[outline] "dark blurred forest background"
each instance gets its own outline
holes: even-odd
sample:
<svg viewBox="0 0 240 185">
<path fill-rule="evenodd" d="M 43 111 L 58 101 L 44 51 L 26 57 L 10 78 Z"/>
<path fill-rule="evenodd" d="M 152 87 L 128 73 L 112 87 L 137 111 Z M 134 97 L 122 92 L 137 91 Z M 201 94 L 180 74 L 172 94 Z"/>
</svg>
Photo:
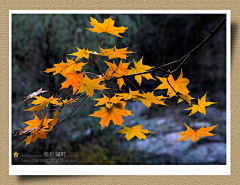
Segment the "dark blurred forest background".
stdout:
<svg viewBox="0 0 240 185">
<path fill-rule="evenodd" d="M 164 14 L 125 14 L 118 15 L 96 14 L 87 15 L 75 14 L 49 14 L 13 14 L 12 19 L 12 130 L 16 131 L 20 128 L 26 128 L 23 122 L 33 119 L 31 112 L 23 111 L 31 107 L 32 99 L 21 103 L 27 95 L 41 88 L 63 95 L 67 90 L 58 91 L 65 80 L 64 76 L 48 74 L 44 72 L 47 68 L 51 68 L 55 64 L 72 58 L 69 54 L 77 51 L 76 46 L 81 49 L 99 51 L 104 35 L 91 32 L 84 28 L 91 28 L 90 21 L 90 16 L 102 22 L 111 16 L 117 27 L 123 26 L 128 28 L 125 33 L 121 34 L 124 38 L 120 38 L 107 34 L 102 48 L 126 48 L 130 51 L 138 51 L 128 55 L 126 62 L 139 61 L 143 55 L 143 64 L 151 66 L 159 66 L 179 59 L 200 43 L 215 28 L 225 15 L 217 14 L 195 14 L 172 15 Z M 111 122 L 108 128 L 101 129 L 100 118 L 87 116 L 99 109 L 93 105 L 97 102 L 89 98 L 69 119 L 47 134 L 47 139 L 37 141 L 26 146 L 22 142 L 27 136 L 12 136 L 12 150 L 26 155 L 41 155 L 45 152 L 65 152 L 69 155 L 75 155 L 74 159 L 78 160 L 77 164 L 181 164 L 181 162 L 169 159 L 171 155 L 166 159 L 147 150 L 139 150 L 135 147 L 132 151 L 127 149 L 130 142 L 135 143 L 137 138 L 127 141 L 122 134 L 115 133 L 121 128 Z M 184 77 L 190 80 L 188 87 L 193 97 L 200 98 L 207 92 L 207 101 L 218 102 L 218 104 L 206 108 L 207 115 L 197 114 L 195 119 L 203 122 L 207 121 L 219 125 L 214 131 L 221 137 L 221 142 L 226 142 L 226 121 L 219 122 L 218 117 L 223 115 L 226 110 L 226 25 L 223 25 L 216 35 L 200 49 L 188 58 L 178 71 L 173 74 L 176 80 L 182 69 Z M 138 103 L 135 112 L 138 118 L 145 118 L 145 122 L 152 119 L 171 118 L 172 122 L 177 122 L 181 128 L 170 127 L 165 133 L 176 132 L 180 133 L 180 129 L 185 130 L 184 123 L 191 124 L 192 118 L 187 116 L 190 112 L 183 109 L 188 108 L 186 104 L 177 104 L 177 97 L 165 101 L 169 106 L 152 105 L 148 110 Z M 160 83 L 159 79 L 146 81 L 144 78 L 141 89 L 145 92 L 152 92 Z M 64 119 L 71 111 L 67 110 L 60 113 L 59 120 Z M 101 60 L 98 64 L 101 71 L 105 70 L 108 66 Z M 93 66 L 87 64 L 82 70 L 95 72 Z M 31 164 L 29 163 L 21 163 L 21 158 L 13 158 L 13 164 Z M 159 90 L 154 94 L 158 95 L 162 94 L 166 95 L 167 90 Z M 162 71 L 153 72 L 153 76 L 163 76 Z M 130 83 L 125 82 L 127 86 L 123 88 L 127 90 L 129 86 L 134 90 Z M 41 96 L 50 97 L 51 93 L 46 93 Z M 97 94 L 94 98 L 101 97 L 100 90 Z M 149 137 L 157 137 L 157 132 Z M 170 71 L 177 66 L 170 66 Z M 212 142 L 206 138 L 205 143 Z M 129 101 L 129 111 L 132 105 Z M 144 129 L 151 129 L 144 125 Z M 205 144 L 200 141 L 193 148 L 198 144 Z M 36 163 L 40 164 L 53 164 L 51 163 Z M 133 77 L 131 80 L 137 84 Z M 116 87 L 112 82 L 112 87 Z M 137 118 L 129 118 L 132 120 Z"/>
</svg>

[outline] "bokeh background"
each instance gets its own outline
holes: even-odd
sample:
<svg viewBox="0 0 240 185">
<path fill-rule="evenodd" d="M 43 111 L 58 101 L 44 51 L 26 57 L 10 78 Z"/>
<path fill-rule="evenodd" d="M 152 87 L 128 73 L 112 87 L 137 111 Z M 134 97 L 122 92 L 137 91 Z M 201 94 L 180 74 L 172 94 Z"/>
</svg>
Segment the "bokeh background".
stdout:
<svg viewBox="0 0 240 185">
<path fill-rule="evenodd" d="M 200 98 L 207 92 L 207 101 L 217 102 L 219 103 L 206 108 L 207 116 L 199 113 L 194 115 L 196 127 L 200 128 L 203 123 L 207 126 L 218 125 L 212 132 L 217 134 L 215 136 L 203 138 L 195 143 L 189 141 L 173 143 L 179 138 L 176 134 L 186 129 L 184 123 L 193 126 L 192 118 L 188 116 L 189 112 L 183 109 L 189 108 L 184 103 L 176 104 L 177 98 L 165 101 L 169 106 L 152 105 L 149 109 L 138 102 L 128 102 L 127 107 L 135 116 L 129 118 L 131 126 L 143 123 L 144 128 L 151 130 L 155 134 L 149 134 L 146 140 L 139 141 L 136 137 L 128 142 L 122 134 L 115 133 L 121 128 L 110 123 L 109 127 L 101 130 L 100 119 L 87 116 L 99 109 L 93 105 L 97 102 L 89 99 L 66 121 L 47 134 L 47 140 L 39 140 L 26 146 L 22 142 L 27 136 L 12 136 L 12 151 L 17 151 L 21 154 L 19 158 L 12 158 L 13 164 L 122 164 L 226 164 L 226 28 L 224 24 L 216 35 L 199 50 L 192 55 L 181 67 L 184 76 L 190 80 L 188 87 L 194 99 Z M 90 17 L 96 18 L 100 23 L 110 16 L 115 22 L 115 26 L 123 26 L 128 28 L 121 38 L 107 34 L 102 48 L 123 48 L 128 47 L 128 51 L 138 51 L 128 56 L 126 62 L 139 61 L 143 55 L 143 64 L 151 66 L 159 66 L 180 58 L 191 50 L 210 34 L 210 33 L 225 16 L 220 14 L 172 15 L 164 14 L 132 15 L 80 15 L 76 14 L 68 15 L 14 14 L 12 18 L 12 130 L 15 131 L 26 126 L 21 123 L 33 119 L 30 112 L 22 111 L 30 107 L 31 100 L 21 103 L 27 95 L 41 88 L 63 95 L 67 90 L 58 91 L 65 79 L 60 75 L 53 76 L 42 71 L 52 67 L 54 63 L 66 62 L 66 57 L 72 58 L 69 54 L 77 51 L 75 47 L 98 51 L 104 35 L 91 32 L 84 28 L 90 28 Z M 31 159 L 21 155 L 42 155 L 46 152 L 65 152 L 73 157 L 64 158 L 58 157 L 51 157 L 51 159 L 68 159 L 77 160 L 77 162 L 67 163 L 50 162 L 38 163 L 24 163 L 21 159 Z M 161 82 L 157 80 L 143 80 L 141 89 L 145 92 L 152 92 Z M 104 71 L 107 67 L 103 60 L 98 62 L 100 71 Z M 59 120 L 63 119 L 72 111 L 66 110 L 61 112 Z M 95 72 L 91 65 L 87 65 L 82 69 Z M 157 90 L 156 95 L 166 94 L 166 90 Z M 180 69 L 172 75 L 176 78 L 180 75 Z M 154 72 L 152 76 L 161 76 L 162 72 Z M 129 85 L 133 91 L 132 85 L 126 82 L 126 91 Z M 101 93 L 97 93 L 94 98 L 101 97 Z M 170 66 L 170 71 L 177 66 Z M 113 81 L 110 86 L 116 87 Z M 133 77 L 131 81 L 137 84 Z M 51 96 L 46 93 L 41 96 Z"/>
</svg>

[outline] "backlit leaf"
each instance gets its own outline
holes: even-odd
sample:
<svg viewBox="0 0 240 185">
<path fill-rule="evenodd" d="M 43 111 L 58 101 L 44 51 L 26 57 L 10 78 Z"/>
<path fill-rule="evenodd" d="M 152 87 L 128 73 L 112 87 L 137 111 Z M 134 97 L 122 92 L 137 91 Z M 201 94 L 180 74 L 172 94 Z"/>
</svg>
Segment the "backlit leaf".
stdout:
<svg viewBox="0 0 240 185">
<path fill-rule="evenodd" d="M 120 102 L 120 99 L 116 97 L 116 95 L 110 98 L 106 96 L 103 94 L 104 97 L 103 98 L 93 99 L 98 101 L 98 103 L 94 106 L 99 106 L 105 104 L 106 104 L 107 109 L 108 108 L 111 108 L 113 104 L 116 104 Z"/>
<path fill-rule="evenodd" d="M 103 23 L 100 23 L 95 19 L 91 17 L 89 18 L 91 18 L 91 22 L 88 22 L 95 28 L 85 28 L 93 32 L 102 33 L 108 33 L 122 38 L 123 37 L 118 34 L 120 33 L 124 33 L 127 28 L 128 27 L 115 27 L 114 24 L 115 20 L 114 22 L 111 17 L 107 19 L 105 19 Z"/>
<path fill-rule="evenodd" d="M 110 109 L 105 107 L 98 107 L 102 110 L 96 111 L 90 115 L 88 116 L 100 117 L 101 119 L 102 120 L 100 122 L 102 130 L 105 126 L 109 127 L 108 126 L 111 120 L 113 121 L 114 125 L 118 125 L 122 126 L 122 124 L 124 121 L 122 117 L 123 116 L 129 117 L 127 116 L 132 115 L 131 111 L 127 110 L 124 108 L 126 104 L 125 102 L 119 102 L 121 103 L 117 103 L 114 107 Z"/>
<path fill-rule="evenodd" d="M 186 128 L 187 126 L 187 131 L 183 132 L 183 131 L 180 133 L 176 135 L 184 135 L 174 143 L 181 141 L 186 141 L 190 136 L 193 143 L 194 142 L 195 142 L 200 139 L 200 137 L 212 136 L 216 134 L 209 133 L 211 132 L 208 132 L 212 130 L 217 126 L 219 125 L 217 125 L 213 126 L 204 128 L 204 123 L 202 127 L 195 132 L 195 131 L 185 124 Z"/>
<path fill-rule="evenodd" d="M 191 107 L 187 109 L 184 110 L 191 110 L 190 114 L 189 115 L 189 116 L 196 113 L 198 111 L 203 114 L 206 115 L 206 111 L 205 107 L 208 106 L 213 105 L 211 104 L 215 104 L 218 102 L 206 102 L 206 96 L 207 92 L 200 100 L 198 97 L 198 103 L 197 105 L 193 104 L 192 107 Z"/>
<path fill-rule="evenodd" d="M 138 125 L 137 125 L 131 128 L 124 126 L 123 125 L 124 129 L 122 129 L 116 132 L 120 133 L 125 134 L 125 136 L 128 141 L 132 139 L 135 136 L 139 138 L 140 140 L 143 139 L 148 139 L 145 137 L 147 136 L 142 133 L 144 133 L 148 134 L 149 133 L 155 133 L 153 132 L 152 132 L 146 129 L 142 129 L 142 126 L 144 124 Z"/>
<path fill-rule="evenodd" d="M 127 55 L 126 54 L 134 53 L 136 52 L 128 51 L 127 52 L 128 47 L 126 48 L 117 49 L 116 46 L 114 48 L 108 49 L 104 49 L 100 48 L 100 52 L 99 53 L 104 55 L 107 56 L 108 56 L 109 60 L 115 58 L 117 58 L 126 59 Z"/>
<path fill-rule="evenodd" d="M 106 79 L 110 79 L 112 77 L 120 77 L 124 75 L 127 75 L 128 73 L 128 68 L 127 70 L 129 63 L 123 63 L 122 60 L 121 60 L 118 67 L 115 63 L 115 61 L 112 63 L 105 61 L 109 67 L 104 76 Z M 119 89 L 121 89 L 122 86 L 125 85 L 124 80 L 123 78 L 119 78 L 118 80 L 117 78 L 117 84 L 119 85 Z"/>
<path fill-rule="evenodd" d="M 89 61 L 89 54 L 93 52 L 92 51 L 88 51 L 88 48 L 86 51 L 84 46 L 84 49 L 80 49 L 77 47 L 76 47 L 78 51 L 79 52 L 71 53 L 73 54 L 69 54 L 67 55 L 72 55 L 77 57 L 75 61 L 79 60 L 84 57 L 85 59 L 86 57 Z"/>
<path fill-rule="evenodd" d="M 170 74 L 168 78 L 162 77 L 156 77 L 163 83 L 159 85 L 155 90 L 160 89 L 168 89 L 167 95 L 170 97 L 168 98 L 170 98 L 176 95 L 177 91 L 178 92 L 183 95 L 188 95 L 189 93 L 189 91 L 186 86 L 188 85 L 189 81 L 187 78 L 183 78 L 183 74 L 181 69 L 181 73 L 177 80 L 175 81 L 172 75 Z M 170 86 L 169 84 L 170 82 Z"/>
<path fill-rule="evenodd" d="M 143 65 L 142 63 L 143 57 L 137 62 L 136 63 L 133 59 L 134 63 L 134 65 L 135 67 L 130 69 L 128 73 L 128 75 L 138 73 L 145 72 L 151 69 L 152 68 L 154 68 L 147 65 Z M 151 79 L 156 80 L 152 77 L 151 73 L 145 73 L 147 74 L 135 75 L 135 79 L 139 84 L 140 85 L 141 85 L 142 79 L 142 77 L 146 78 L 147 80 Z"/>
<path fill-rule="evenodd" d="M 88 75 L 84 75 L 84 77 L 80 85 L 79 86 L 78 92 L 76 93 L 86 92 L 87 95 L 91 97 L 93 96 L 94 92 L 94 90 L 100 90 L 109 89 L 103 84 L 100 85 L 100 83 L 102 80 L 101 78 L 91 79 L 86 76 Z"/>
</svg>

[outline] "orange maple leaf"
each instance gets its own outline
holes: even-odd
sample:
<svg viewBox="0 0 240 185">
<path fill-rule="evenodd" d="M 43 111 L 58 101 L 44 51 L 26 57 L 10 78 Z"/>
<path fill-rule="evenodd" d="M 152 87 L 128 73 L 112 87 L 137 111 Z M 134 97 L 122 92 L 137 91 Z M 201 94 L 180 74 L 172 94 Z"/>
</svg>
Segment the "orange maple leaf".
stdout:
<svg viewBox="0 0 240 185">
<path fill-rule="evenodd" d="M 183 74 L 181 69 L 181 73 L 177 80 L 175 81 L 172 75 L 170 74 L 168 78 L 162 77 L 156 77 L 163 83 L 159 85 L 155 90 L 160 89 L 168 89 L 167 95 L 170 97 L 168 98 L 170 98 L 176 95 L 177 91 L 178 92 L 183 95 L 188 95 L 189 91 L 186 86 L 188 85 L 189 81 L 187 78 L 183 78 Z M 170 83 L 170 85 L 168 84 Z M 169 80 L 169 83 L 168 82 Z"/>
<path fill-rule="evenodd" d="M 36 111 L 32 116 L 37 114 L 39 111 L 43 109 L 47 106 L 48 106 L 48 105 L 50 102 L 51 101 L 47 99 L 47 100 L 43 102 L 39 105 L 34 106 L 26 110 L 23 111 L 32 111 L 32 112 Z"/>
<path fill-rule="evenodd" d="M 70 55 L 77 56 L 76 60 L 75 61 L 79 60 L 84 57 L 88 59 L 89 61 L 89 54 L 94 52 L 90 51 L 87 50 L 89 49 L 85 50 L 85 46 L 84 49 L 80 49 L 77 47 L 76 47 L 78 51 L 78 52 L 73 53 L 71 54 L 67 54 Z"/>
<path fill-rule="evenodd" d="M 152 68 L 154 68 L 147 65 L 143 65 L 142 63 L 143 57 L 137 62 L 136 62 L 133 60 L 135 68 L 131 68 L 128 73 L 128 75 L 132 74 L 139 73 L 147 71 Z M 140 85 L 141 85 L 142 79 L 142 77 L 146 78 L 147 80 L 151 79 L 156 80 L 152 77 L 151 73 L 145 73 L 147 74 L 135 75 L 135 79 L 139 84 Z"/>
<path fill-rule="evenodd" d="M 131 91 L 130 87 L 129 89 L 129 93 L 116 93 L 116 94 L 119 99 L 130 100 L 128 99 L 133 99 L 133 101 L 141 101 L 145 106 L 149 107 L 151 106 L 151 102 L 152 103 L 163 105 L 167 105 L 165 104 L 163 99 L 166 99 L 166 97 L 160 96 L 154 96 L 154 92 L 155 91 L 151 92 L 144 93 L 142 90 L 143 94 L 139 93 L 139 91 Z"/>
<path fill-rule="evenodd" d="M 53 75 L 55 75 L 62 72 L 67 66 L 67 63 L 64 63 L 62 60 L 62 62 L 58 64 L 54 64 L 54 67 L 52 68 L 47 68 L 44 72 L 48 73 L 53 72 L 54 72 Z"/>
<path fill-rule="evenodd" d="M 43 129 L 39 129 L 41 130 L 35 130 L 31 132 L 31 135 L 26 138 L 23 142 L 25 141 L 27 143 L 24 145 L 27 145 L 31 143 L 31 142 L 35 142 L 38 138 L 43 139 L 47 139 L 46 134 L 47 134 L 45 130 Z"/>
<path fill-rule="evenodd" d="M 188 94 L 189 95 L 184 95 L 180 94 L 179 97 L 181 98 L 179 98 L 177 103 L 179 103 L 183 101 L 185 101 L 191 106 L 192 103 L 191 102 L 192 99 L 196 99 L 192 97 Z"/>
<path fill-rule="evenodd" d="M 95 27 L 93 28 L 85 28 L 88 30 L 93 31 L 91 32 L 103 33 L 103 32 L 111 34 L 115 36 L 121 37 L 121 38 L 123 37 L 118 34 L 120 33 L 124 33 L 125 31 L 128 27 L 115 27 L 114 24 L 115 20 L 114 22 L 111 17 L 107 19 L 105 19 L 103 23 L 100 23 L 95 19 L 91 17 L 89 18 L 91 18 L 91 22 L 88 22 L 93 26 Z"/>
<path fill-rule="evenodd" d="M 37 99 L 35 100 L 30 104 L 38 105 L 39 104 L 43 105 L 44 103 L 50 101 L 48 102 L 54 105 L 61 105 L 63 104 L 57 101 L 61 100 L 58 98 L 53 97 L 53 95 L 49 98 L 48 99 L 44 97 L 40 96 L 42 95 L 34 97 Z M 48 105 L 49 104 L 45 105 L 48 106 Z"/>
<path fill-rule="evenodd" d="M 111 98 L 106 96 L 103 94 L 104 97 L 103 98 L 93 99 L 98 101 L 98 103 L 94 106 L 98 106 L 101 105 L 106 104 L 106 106 L 107 108 L 111 108 L 113 104 L 116 104 L 120 102 L 119 98 L 115 97 L 117 96 L 115 95 L 112 97 Z"/>
<path fill-rule="evenodd" d="M 48 126 L 48 123 L 52 120 L 50 119 L 45 119 L 47 118 L 47 114 L 41 121 L 35 114 L 35 118 L 32 120 L 31 120 L 24 122 L 24 123 L 28 125 L 25 129 L 29 129 L 30 128 L 32 129 L 40 126 L 40 125 L 45 128 L 49 127 Z"/>
<path fill-rule="evenodd" d="M 114 48 L 104 49 L 102 49 L 99 45 L 100 52 L 98 53 L 96 52 L 92 54 L 95 54 L 100 55 L 109 56 L 113 55 L 114 51 Z"/>
<path fill-rule="evenodd" d="M 206 95 L 208 93 L 205 93 L 205 94 L 200 100 L 198 97 L 198 104 L 196 105 L 191 105 L 193 106 L 187 109 L 184 110 L 192 110 L 188 116 L 189 116 L 197 112 L 198 110 L 201 114 L 202 112 L 205 116 L 206 115 L 206 111 L 205 107 L 208 106 L 213 105 L 211 104 L 215 104 L 218 102 L 206 102 Z"/>
<path fill-rule="evenodd" d="M 100 123 L 102 128 L 101 128 L 102 130 L 105 126 L 109 127 L 108 126 L 111 120 L 113 121 L 114 125 L 118 125 L 122 126 L 122 124 L 124 121 L 122 117 L 123 116 L 129 117 L 127 116 L 132 115 L 131 111 L 125 109 L 126 102 L 119 102 L 121 103 L 117 103 L 114 107 L 110 109 L 105 107 L 98 107 L 102 110 L 96 111 L 90 115 L 88 116 L 100 117 L 101 119 Z"/>
<path fill-rule="evenodd" d="M 54 67 L 53 68 L 49 68 L 44 71 L 45 72 L 47 73 L 54 72 L 53 75 L 55 75 L 62 72 L 63 71 L 65 71 L 68 65 L 68 63 L 66 63 L 62 61 L 62 62 L 58 64 L 54 64 Z"/>
<path fill-rule="evenodd" d="M 139 90 L 135 91 L 132 91 L 129 87 L 129 93 L 116 93 L 117 96 L 121 99 L 128 100 L 133 98 L 137 98 L 137 96 L 142 96 L 139 92 Z"/>
<path fill-rule="evenodd" d="M 183 132 L 183 131 L 180 133 L 176 135 L 184 135 L 174 143 L 181 141 L 186 141 L 190 136 L 193 143 L 194 142 L 195 142 L 200 139 L 200 137 L 212 136 L 216 134 L 209 133 L 211 132 L 208 132 L 212 130 L 217 126 L 219 125 L 217 125 L 213 126 L 204 128 L 204 123 L 203 126 L 201 128 L 196 131 L 195 131 L 189 127 L 189 126 L 185 124 L 186 128 L 187 126 L 187 131 Z"/>
<path fill-rule="evenodd" d="M 67 59 L 68 63 L 66 64 L 68 64 L 66 69 L 65 72 L 66 73 L 73 73 L 79 71 L 80 72 L 81 71 L 83 66 L 87 64 L 87 63 L 80 62 L 76 63 L 76 61 L 70 60 Z"/>
<path fill-rule="evenodd" d="M 104 49 L 100 48 L 100 52 L 98 53 L 102 54 L 101 53 L 106 56 L 108 56 L 109 60 L 115 58 L 117 58 L 126 59 L 127 55 L 125 54 L 134 53 L 136 52 L 128 51 L 127 52 L 128 47 L 126 48 L 117 49 L 115 45 L 115 47 L 111 49 Z"/>
<path fill-rule="evenodd" d="M 73 94 L 75 94 L 75 93 L 79 88 L 82 83 L 83 79 L 84 79 L 83 75 L 84 73 L 77 74 L 76 72 L 74 73 L 67 73 L 62 76 L 65 76 L 66 77 L 66 81 L 62 83 L 62 87 L 58 90 L 64 89 L 62 88 L 67 88 L 71 85 L 73 88 Z"/>
<path fill-rule="evenodd" d="M 48 123 L 53 120 L 51 119 L 47 119 L 47 115 L 44 117 L 43 115 L 43 119 L 39 120 L 39 119 L 35 114 L 35 119 L 33 120 L 31 120 L 23 123 L 30 125 L 24 129 L 26 130 L 31 129 L 32 131 L 31 130 L 31 135 L 26 138 L 23 142 L 25 141 L 27 146 L 29 144 L 32 142 L 35 142 L 38 138 L 42 139 L 46 139 L 46 133 L 47 135 L 45 128 L 46 130 L 49 126 Z"/>
<path fill-rule="evenodd" d="M 93 79 L 88 78 L 87 75 L 84 75 L 83 79 L 80 85 L 79 86 L 78 92 L 76 93 L 87 92 L 85 93 L 91 97 L 93 96 L 94 92 L 94 90 L 102 90 L 107 89 L 109 88 L 105 87 L 105 84 L 101 84 L 100 86 L 100 82 L 103 80 L 101 78 L 97 78 Z"/>
<path fill-rule="evenodd" d="M 65 58 L 67 59 L 67 63 L 62 62 L 58 64 L 54 64 L 54 67 L 53 68 L 49 68 L 44 71 L 45 72 L 47 73 L 54 72 L 53 75 L 57 75 L 55 74 L 61 73 L 63 75 L 66 73 L 72 73 L 77 71 L 81 71 L 82 67 L 83 66 L 87 64 L 82 62 L 78 63 L 77 63 L 71 59 Z"/>
<path fill-rule="evenodd" d="M 151 92 L 144 93 L 142 90 L 143 94 L 135 95 L 135 97 L 133 97 L 133 100 L 136 101 L 140 101 L 146 106 L 149 108 L 151 105 L 151 103 L 163 105 L 167 105 L 165 104 L 163 99 L 166 99 L 166 97 L 161 96 L 163 95 L 159 96 L 154 96 L 153 92 L 155 91 Z"/>
<path fill-rule="evenodd" d="M 120 77 L 124 75 L 127 75 L 128 73 L 128 68 L 127 70 L 129 63 L 122 63 L 122 60 L 121 60 L 118 67 L 115 63 L 115 61 L 112 62 L 114 63 L 112 63 L 105 61 L 109 67 L 104 76 L 105 79 L 110 79 L 112 77 Z M 123 84 L 124 85 L 125 85 L 124 80 L 123 78 L 119 78 L 118 80 L 117 78 L 117 83 L 119 86 L 120 91 Z"/>
<path fill-rule="evenodd" d="M 142 129 L 142 126 L 144 124 L 138 125 L 137 125 L 131 128 L 124 126 L 123 125 L 124 129 L 122 129 L 116 132 L 120 133 L 125 134 L 125 136 L 128 141 L 132 139 L 135 136 L 139 138 L 140 140 L 142 139 L 146 139 L 147 141 L 146 135 L 142 134 L 144 133 L 148 134 L 149 133 L 155 133 L 153 132 L 152 132 L 146 129 Z"/>
</svg>

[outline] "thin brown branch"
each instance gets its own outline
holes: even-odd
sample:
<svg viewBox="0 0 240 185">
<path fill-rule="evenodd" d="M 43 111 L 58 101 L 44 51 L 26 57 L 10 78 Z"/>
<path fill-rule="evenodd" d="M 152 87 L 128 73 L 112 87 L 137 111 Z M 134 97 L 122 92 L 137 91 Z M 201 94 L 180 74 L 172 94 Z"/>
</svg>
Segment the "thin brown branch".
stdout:
<svg viewBox="0 0 240 185">
<path fill-rule="evenodd" d="M 70 101 L 69 101 L 65 104 L 64 104 L 62 99 L 60 99 L 62 103 L 62 105 L 59 110 L 60 113 L 61 111 L 65 105 L 66 105 L 72 102 L 81 97 L 85 95 L 87 93 L 84 93 L 76 97 Z"/>
<path fill-rule="evenodd" d="M 59 125 L 65 121 L 78 109 L 82 104 L 89 96 L 86 96 L 73 110 L 72 111 L 65 119 L 60 122 L 57 123 L 54 127 L 58 125 Z"/>
<path fill-rule="evenodd" d="M 199 49 L 209 40 L 214 36 L 224 23 L 226 23 L 226 16 L 217 26 L 214 30 L 212 30 L 210 34 L 199 44 L 193 49 L 188 53 L 178 60 L 176 61 L 171 62 L 161 66 L 162 67 L 166 67 L 173 64 L 178 63 L 184 60 L 189 55 L 193 53 Z"/>
<path fill-rule="evenodd" d="M 164 65 L 157 67 L 154 68 L 150 70 L 144 72 L 132 74 L 130 75 L 124 75 L 120 77 L 115 77 L 104 81 L 101 83 L 107 83 L 107 82 L 121 78 L 125 78 L 143 74 L 150 73 L 160 70 L 161 70 L 167 73 L 167 74 L 170 73 L 166 70 L 162 68 L 169 66 L 170 66 L 177 63 L 182 62 L 177 68 L 172 71 L 173 72 L 175 72 L 186 60 L 186 59 L 196 51 L 201 48 L 204 44 L 212 38 L 217 32 L 226 21 L 226 16 L 217 26 L 214 30 L 212 30 L 210 34 L 199 44 L 193 49 L 185 55 L 178 60 L 176 61 L 170 62 Z"/>
</svg>

